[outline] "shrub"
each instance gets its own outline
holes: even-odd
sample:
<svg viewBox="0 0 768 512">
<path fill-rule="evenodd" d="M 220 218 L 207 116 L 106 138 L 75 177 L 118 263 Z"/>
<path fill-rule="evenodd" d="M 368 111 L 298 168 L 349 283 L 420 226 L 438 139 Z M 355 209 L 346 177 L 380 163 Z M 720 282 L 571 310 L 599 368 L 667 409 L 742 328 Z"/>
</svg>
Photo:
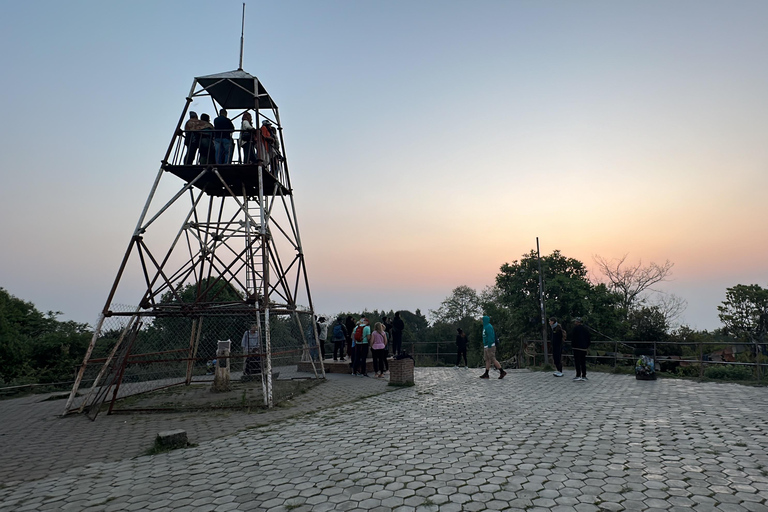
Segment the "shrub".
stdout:
<svg viewBox="0 0 768 512">
<path fill-rule="evenodd" d="M 751 380 L 753 377 L 752 369 L 748 367 L 742 366 L 718 365 L 713 367 L 707 368 L 704 373 L 705 377 L 710 379 L 729 380 Z"/>
</svg>

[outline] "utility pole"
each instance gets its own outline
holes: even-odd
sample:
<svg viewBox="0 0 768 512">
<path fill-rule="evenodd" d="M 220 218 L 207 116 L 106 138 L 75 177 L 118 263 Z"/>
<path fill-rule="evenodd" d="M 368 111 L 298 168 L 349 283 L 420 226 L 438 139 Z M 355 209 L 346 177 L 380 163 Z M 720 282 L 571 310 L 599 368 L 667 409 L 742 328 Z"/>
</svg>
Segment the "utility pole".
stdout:
<svg viewBox="0 0 768 512">
<path fill-rule="evenodd" d="M 542 338 L 544 361 L 544 365 L 548 364 L 547 329 L 546 315 L 544 297 L 544 285 L 539 244 L 539 238 L 536 237 L 539 281 L 539 288 L 540 304 L 541 316 Z"/>
</svg>

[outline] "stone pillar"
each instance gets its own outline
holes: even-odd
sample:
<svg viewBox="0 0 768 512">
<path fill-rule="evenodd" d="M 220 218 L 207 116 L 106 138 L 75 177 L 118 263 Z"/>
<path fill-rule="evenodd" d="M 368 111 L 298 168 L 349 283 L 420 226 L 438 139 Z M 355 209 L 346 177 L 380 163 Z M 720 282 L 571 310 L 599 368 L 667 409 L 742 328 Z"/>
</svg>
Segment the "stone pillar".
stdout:
<svg viewBox="0 0 768 512">
<path fill-rule="evenodd" d="M 389 380 L 390 384 L 403 385 L 414 385 L 414 360 L 409 358 L 404 359 L 396 359 L 388 361 L 390 374 Z"/>
<path fill-rule="evenodd" d="M 218 341 L 217 355 L 214 380 L 211 390 L 215 392 L 222 392 L 230 390 L 230 347 L 231 343 L 230 339 L 225 341 Z"/>
</svg>

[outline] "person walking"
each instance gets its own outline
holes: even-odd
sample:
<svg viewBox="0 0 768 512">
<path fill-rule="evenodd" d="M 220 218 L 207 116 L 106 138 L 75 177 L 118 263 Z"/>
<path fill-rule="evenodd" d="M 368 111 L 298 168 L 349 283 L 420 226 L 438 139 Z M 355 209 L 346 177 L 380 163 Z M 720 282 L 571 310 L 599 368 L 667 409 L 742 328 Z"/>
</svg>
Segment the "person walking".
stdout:
<svg viewBox="0 0 768 512">
<path fill-rule="evenodd" d="M 572 381 L 587 381 L 586 370 L 586 362 L 587 352 L 591 342 L 591 336 L 588 329 L 584 326 L 580 317 L 574 319 L 575 326 L 571 333 L 572 347 L 574 355 L 574 360 L 576 371 L 576 375 Z"/>
<path fill-rule="evenodd" d="M 463 356 L 464 360 L 464 367 L 468 369 L 467 355 L 468 337 L 460 327 L 457 330 L 456 342 L 457 350 L 457 358 L 455 368 L 459 368 L 462 356 Z"/>
<path fill-rule="evenodd" d="M 371 346 L 373 354 L 373 362 L 375 377 L 382 378 L 384 375 L 387 353 L 387 338 L 385 328 L 383 323 L 377 322 L 374 327 L 374 331 L 371 336 Z"/>
<path fill-rule="evenodd" d="M 558 322 L 556 317 L 552 317 L 549 319 L 549 323 L 552 333 L 552 350 L 553 360 L 556 370 L 553 374 L 556 377 L 563 377 L 562 366 L 562 353 L 563 343 L 566 337 L 566 332 Z"/>
<path fill-rule="evenodd" d="M 483 316 L 483 339 L 485 368 L 485 373 L 480 376 L 481 379 L 489 379 L 489 370 L 492 365 L 500 371 L 499 379 L 503 379 L 506 373 L 502 368 L 500 363 L 495 359 L 496 347 L 496 338 L 495 331 L 490 322 L 490 317 L 486 316 Z"/>
</svg>

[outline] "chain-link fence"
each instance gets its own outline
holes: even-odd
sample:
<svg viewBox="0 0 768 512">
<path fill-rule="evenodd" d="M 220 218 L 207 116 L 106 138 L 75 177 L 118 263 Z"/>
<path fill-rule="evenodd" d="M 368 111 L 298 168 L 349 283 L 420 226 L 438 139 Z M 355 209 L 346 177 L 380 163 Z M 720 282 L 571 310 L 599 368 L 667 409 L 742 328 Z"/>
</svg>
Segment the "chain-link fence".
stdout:
<svg viewBox="0 0 768 512">
<path fill-rule="evenodd" d="M 268 403 L 276 404 L 308 386 L 298 381 L 322 376 L 319 365 L 315 374 L 298 374 L 296 366 L 302 360 L 309 360 L 316 349 L 314 326 L 310 312 L 297 312 L 287 315 L 267 315 L 254 310 L 246 312 L 209 311 L 193 316 L 164 315 L 150 316 L 136 314 L 116 315 L 105 318 L 98 333 L 93 350 L 85 365 L 82 381 L 76 387 L 77 395 L 68 408 L 68 412 L 87 410 L 92 417 L 104 410 L 115 412 L 130 410 L 179 410 L 262 407 Z M 212 391 L 214 379 L 226 377 L 226 383 L 217 386 L 217 392 Z M 220 350 L 220 341 L 229 341 L 228 351 Z"/>
</svg>

